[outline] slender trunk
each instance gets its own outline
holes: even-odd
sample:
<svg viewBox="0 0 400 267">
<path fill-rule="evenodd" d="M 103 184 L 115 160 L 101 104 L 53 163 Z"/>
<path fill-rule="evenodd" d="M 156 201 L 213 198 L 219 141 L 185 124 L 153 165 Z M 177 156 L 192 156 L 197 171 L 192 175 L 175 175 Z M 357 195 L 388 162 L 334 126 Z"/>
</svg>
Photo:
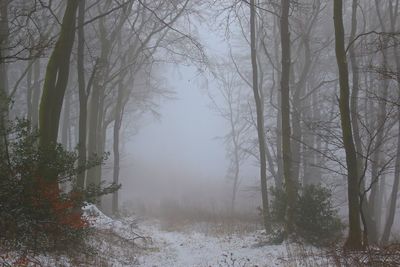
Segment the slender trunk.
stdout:
<svg viewBox="0 0 400 267">
<path fill-rule="evenodd" d="M 303 174 L 304 172 L 303 181 L 303 185 L 310 185 L 315 183 L 319 179 L 316 179 L 314 172 L 314 167 L 316 163 L 314 156 L 315 154 L 313 150 L 314 146 L 315 146 L 314 141 L 314 136 L 313 131 L 306 126 L 303 135 L 303 143 L 304 141 L 303 150 Z M 311 118 L 311 121 L 313 121 L 312 108 L 316 108 L 312 100 L 312 95 L 309 99 L 303 100 L 307 102 L 305 102 L 304 117 L 307 118 Z"/>
<path fill-rule="evenodd" d="M 98 157 L 97 152 L 98 143 L 100 140 L 99 135 L 100 133 L 96 130 L 98 129 L 99 101 L 99 96 L 101 88 L 100 89 L 98 74 L 97 74 L 93 85 L 93 89 L 91 91 L 90 103 L 89 108 L 90 108 L 89 113 L 88 133 L 87 137 L 88 143 L 88 155 L 89 159 L 93 159 L 93 157 Z M 92 166 L 87 172 L 86 185 L 98 185 L 98 179 L 96 179 L 96 168 Z"/>
<path fill-rule="evenodd" d="M 8 7 L 9 1 L 3 1 L 3 3 L 0 3 L 0 152 L 2 152 L 6 145 L 6 141 L 5 130 L 7 126 L 8 112 L 9 108 L 8 89 L 8 82 L 7 65 L 5 62 L 4 58 L 7 54 L 9 33 L 8 11 Z"/>
<path fill-rule="evenodd" d="M 233 121 L 231 121 L 232 135 L 233 139 L 234 139 L 233 143 L 234 147 L 234 174 L 233 179 L 234 179 L 233 183 L 233 187 L 231 205 L 231 210 L 232 214 L 234 214 L 235 208 L 235 202 L 237 194 L 238 188 L 239 177 L 240 167 L 239 152 L 239 148 L 238 141 L 235 139 L 237 138 L 235 128 Z"/>
<path fill-rule="evenodd" d="M 354 138 L 357 154 L 358 166 L 360 174 L 363 169 L 363 156 L 362 146 L 359 127 L 358 122 L 358 110 L 359 86 L 359 69 L 355 51 L 355 47 L 352 45 L 349 49 L 349 55 L 351 64 L 352 76 L 352 87 L 350 105 L 351 116 Z M 352 5 L 352 20 L 350 37 L 350 41 L 354 40 L 356 36 L 357 30 L 357 14 L 358 0 L 353 0 Z"/>
<path fill-rule="evenodd" d="M 41 93 L 40 80 L 40 60 L 41 59 L 37 58 L 34 63 L 33 66 L 33 71 L 32 100 L 32 107 L 31 120 L 32 128 L 34 129 L 38 129 L 39 117 L 39 106 Z"/>
<path fill-rule="evenodd" d="M 250 13 L 251 47 L 252 76 L 253 86 L 253 92 L 256 106 L 257 120 L 257 129 L 259 146 L 260 162 L 260 173 L 261 185 L 262 203 L 263 207 L 262 211 L 264 227 L 265 227 L 266 231 L 270 231 L 271 227 L 270 222 L 268 196 L 266 168 L 266 159 L 265 146 L 264 119 L 262 106 L 262 101 L 260 95 L 258 81 L 258 76 L 256 42 L 256 27 L 255 0 L 250 0 Z"/>
<path fill-rule="evenodd" d="M 312 154 L 313 152 L 313 158 L 315 163 L 315 167 L 311 168 L 315 171 L 313 173 L 314 177 L 314 181 L 318 181 L 317 182 L 321 181 L 322 176 L 322 172 L 320 166 L 324 166 L 324 161 L 323 157 L 315 151 L 313 149 Z M 312 98 L 313 114 L 312 116 L 314 121 L 318 122 L 321 121 L 321 107 L 318 95 L 318 92 L 314 92 Z M 322 151 L 323 144 L 321 136 L 318 134 L 314 136 L 314 140 L 317 151 Z"/>
<path fill-rule="evenodd" d="M 293 130 L 292 151 L 292 177 L 296 184 L 298 184 L 300 171 L 301 159 L 302 154 L 301 151 L 301 145 L 304 141 L 304 135 L 301 122 L 303 117 L 302 113 L 304 109 L 300 98 L 304 93 L 308 76 L 310 71 L 311 65 L 311 54 L 309 41 L 309 37 L 307 33 L 303 33 L 302 40 L 302 44 L 304 48 L 304 64 L 300 65 L 302 69 L 300 77 L 295 89 L 293 97 L 293 103 L 292 120 Z M 303 158 L 303 166 L 306 164 Z"/>
<path fill-rule="evenodd" d="M 282 136 L 283 171 L 284 173 L 285 186 L 288 204 L 286 214 L 287 219 L 286 224 L 286 230 L 288 234 L 292 233 L 294 229 L 293 221 L 294 207 L 296 199 L 296 188 L 297 186 L 292 176 L 292 166 L 291 143 L 290 111 L 290 87 L 289 89 L 291 61 L 290 48 L 289 16 L 290 0 L 281 0 L 281 17 L 280 21 L 281 35 L 282 68 L 281 85 L 281 102 Z"/>
<path fill-rule="evenodd" d="M 119 149 L 120 139 L 120 130 L 122 122 L 123 110 L 123 104 L 124 90 L 122 78 L 119 82 L 117 101 L 115 112 L 115 117 L 113 131 L 113 153 L 114 157 L 113 174 L 113 181 L 115 184 L 119 184 L 120 162 L 120 153 Z M 112 204 L 112 212 L 114 215 L 118 214 L 119 202 L 118 190 L 113 193 Z M 126 64 L 120 63 L 124 66 Z"/>
<path fill-rule="evenodd" d="M 68 149 L 68 141 L 69 143 L 68 137 L 70 126 L 71 128 L 70 121 L 70 114 L 71 96 L 71 92 L 66 92 L 65 99 L 63 106 L 63 115 L 61 131 L 61 144 L 65 147 L 63 148 Z"/>
<path fill-rule="evenodd" d="M 87 100 L 88 98 L 86 90 L 85 76 L 84 55 L 84 50 L 85 36 L 83 22 L 84 24 L 85 12 L 85 1 L 79 1 L 78 22 L 78 35 L 77 58 L 77 74 L 78 78 L 79 98 L 79 117 L 78 150 L 78 165 L 81 169 L 81 170 L 77 177 L 77 182 L 76 186 L 80 189 L 84 189 L 85 184 L 86 169 L 82 167 L 86 164 L 86 145 L 87 123 Z M 96 68 L 94 68 L 95 73 Z"/>
<path fill-rule="evenodd" d="M 396 154 L 394 176 L 394 180 L 391 193 L 390 198 L 388 213 L 381 240 L 381 243 L 386 244 L 389 242 L 390 233 L 392 228 L 395 216 L 397 203 L 397 196 L 399 191 L 400 175 L 400 134 L 397 137 L 397 150 Z M 395 8 L 394 8 L 391 0 L 389 3 L 391 15 L 390 17 L 391 21 L 391 31 L 395 31 L 396 20 L 394 14 L 397 14 L 399 5 L 399 1 L 396 2 Z M 395 59 L 396 69 L 397 73 L 400 73 L 400 57 L 398 49 L 398 45 L 397 44 L 393 46 L 393 51 Z M 398 132 L 400 133 L 400 106 L 398 106 L 397 114 L 398 128 Z M 398 94 L 400 100 L 400 77 L 398 74 L 397 78 Z"/>
<path fill-rule="evenodd" d="M 276 188 L 281 189 L 284 181 L 283 174 L 283 168 L 282 145 L 282 131 L 281 106 L 281 95 L 278 91 L 277 98 L 277 107 L 278 107 L 276 124 L 276 148 L 277 154 L 276 152 L 277 170 L 277 176 L 279 180 L 279 183 L 275 184 Z M 279 41 L 277 38 L 274 42 L 275 54 L 277 58 L 276 61 L 278 65 L 279 59 L 278 60 L 279 51 Z M 278 21 L 277 23 L 278 18 L 274 19 L 274 23 L 273 32 L 274 36 L 278 36 L 276 31 L 278 26 L 277 27 Z M 281 79 L 281 72 L 277 70 L 277 80 L 280 81 Z"/>
<path fill-rule="evenodd" d="M 26 91 L 27 114 L 26 119 L 30 122 L 32 122 L 32 94 L 33 90 L 32 89 L 33 85 L 32 80 L 32 65 L 29 61 L 27 65 L 31 65 L 28 70 L 27 75 L 27 93 Z"/>
<path fill-rule="evenodd" d="M 103 152 L 101 142 L 102 142 L 103 122 L 103 108 L 105 87 L 104 82 L 108 74 L 108 59 L 111 47 L 110 40 L 106 39 L 107 33 L 103 19 L 100 19 L 99 23 L 101 44 L 101 54 L 99 60 L 99 67 L 94 79 L 93 85 L 93 89 L 91 94 L 90 103 L 88 137 L 88 155 L 98 157 L 102 156 Z M 91 184 L 97 186 L 101 183 L 101 166 L 95 166 L 87 171 L 87 185 Z"/>
<path fill-rule="evenodd" d="M 349 47 L 349 56 L 351 65 L 352 77 L 352 87 L 350 100 L 350 104 L 351 120 L 353 131 L 355 146 L 357 154 L 357 164 L 359 175 L 363 172 L 364 167 L 363 158 L 363 154 L 362 145 L 359 127 L 358 116 L 358 102 L 360 86 L 359 79 L 359 69 L 354 45 Z M 374 235 L 376 227 L 375 219 L 373 217 L 373 213 L 369 208 L 368 200 L 364 197 L 361 204 L 365 218 L 364 233 L 366 229 L 368 229 L 369 241 L 374 242 L 375 238 Z M 357 31 L 357 16 L 358 0 L 352 0 L 352 16 L 351 31 L 349 41 L 350 42 L 355 39 Z M 365 184 L 365 177 L 359 177 L 359 179 L 363 179 L 363 184 Z M 366 233 L 363 234 L 366 236 Z"/>
<path fill-rule="evenodd" d="M 343 11 L 342 0 L 334 0 L 334 17 L 335 39 L 335 44 L 336 56 L 339 73 L 340 91 L 339 105 L 342 133 L 342 134 L 346 158 L 347 170 L 348 194 L 349 230 L 348 237 L 344 246 L 349 249 L 358 249 L 362 248 L 362 243 L 360 219 L 359 178 L 357 164 L 357 156 L 354 143 L 351 123 L 349 102 L 350 100 L 348 68 L 345 49 L 343 19 Z"/>
<path fill-rule="evenodd" d="M 376 243 L 378 242 L 378 233 L 379 225 L 377 224 L 381 215 L 380 212 L 382 212 L 378 208 L 380 201 L 379 197 L 383 196 L 379 194 L 380 190 L 380 186 L 379 179 L 381 179 L 380 174 L 380 169 L 382 166 L 382 148 L 384 141 L 384 128 L 387 117 L 387 105 L 386 100 L 388 96 L 388 90 L 389 84 L 387 79 L 384 79 L 382 82 L 383 91 L 381 88 L 382 94 L 378 91 L 378 95 L 381 95 L 382 100 L 379 101 L 378 108 L 378 113 L 376 123 L 375 122 L 377 132 L 376 139 L 374 146 L 374 151 L 372 156 L 372 160 L 371 181 L 372 185 L 369 200 L 369 210 L 374 222 L 373 227 L 370 231 L 370 238 L 371 242 Z M 382 56 L 382 64 L 385 69 L 388 64 L 388 57 L 386 49 L 389 41 L 385 38 L 383 41 L 383 49 L 381 50 Z M 378 1 L 375 1 L 376 10 L 382 31 L 386 33 L 386 27 L 385 22 L 381 16 L 380 9 Z"/>
</svg>

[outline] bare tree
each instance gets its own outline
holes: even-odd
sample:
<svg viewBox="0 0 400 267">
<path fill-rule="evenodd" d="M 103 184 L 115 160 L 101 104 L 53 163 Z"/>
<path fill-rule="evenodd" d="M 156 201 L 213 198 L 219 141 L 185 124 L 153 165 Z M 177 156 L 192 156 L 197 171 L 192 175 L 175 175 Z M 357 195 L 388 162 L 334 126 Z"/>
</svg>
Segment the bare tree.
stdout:
<svg viewBox="0 0 400 267">
<path fill-rule="evenodd" d="M 360 209 L 359 194 L 360 196 L 359 183 L 359 179 L 357 163 L 357 156 L 354 143 L 350 116 L 351 116 L 349 104 L 350 99 L 349 78 L 344 39 L 343 14 L 343 6 L 342 0 L 334 0 L 334 15 L 335 37 L 335 46 L 337 62 L 339 72 L 340 92 L 339 105 L 340 111 L 341 127 L 344 146 L 346 156 L 347 174 L 349 218 L 349 234 L 344 247 L 351 249 L 357 249 L 362 247 L 360 217 L 359 213 Z"/>
</svg>

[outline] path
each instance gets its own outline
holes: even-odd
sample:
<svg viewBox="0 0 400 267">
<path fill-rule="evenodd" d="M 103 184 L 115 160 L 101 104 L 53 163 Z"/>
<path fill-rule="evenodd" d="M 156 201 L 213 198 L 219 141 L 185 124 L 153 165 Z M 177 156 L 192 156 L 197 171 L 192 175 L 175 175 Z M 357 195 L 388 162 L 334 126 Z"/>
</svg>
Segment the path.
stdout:
<svg viewBox="0 0 400 267">
<path fill-rule="evenodd" d="M 147 236 L 151 236 L 153 241 L 153 246 L 147 253 L 139 258 L 140 266 L 151 267 L 186 267 L 243 266 L 247 267 L 282 266 L 282 257 L 287 254 L 285 245 L 254 247 L 257 243 L 257 235 L 253 234 L 242 236 L 213 237 L 197 232 L 169 232 L 160 230 L 159 225 L 152 224 L 150 225 L 144 225 L 140 227 Z"/>
</svg>

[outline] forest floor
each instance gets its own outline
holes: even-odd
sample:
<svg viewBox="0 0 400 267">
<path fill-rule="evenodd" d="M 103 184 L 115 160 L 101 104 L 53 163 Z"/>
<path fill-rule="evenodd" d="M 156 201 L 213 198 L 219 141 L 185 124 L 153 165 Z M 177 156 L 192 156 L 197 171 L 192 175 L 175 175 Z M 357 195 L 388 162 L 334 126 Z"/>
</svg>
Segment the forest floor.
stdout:
<svg viewBox="0 0 400 267">
<path fill-rule="evenodd" d="M 318 253 L 312 252 L 314 248 L 305 248 L 301 245 L 284 243 L 280 245 L 276 245 L 266 244 L 265 238 L 265 234 L 261 231 L 230 234 L 225 233 L 218 235 L 211 233 L 210 228 L 215 227 L 212 225 L 206 225 L 202 224 L 190 226 L 180 230 L 164 230 L 162 223 L 153 221 L 144 221 L 139 226 L 140 231 L 145 235 L 151 237 L 151 244 L 142 253 L 137 260 L 138 266 L 153 267 L 207 267 L 211 266 L 238 267 L 297 266 L 327 266 L 327 261 L 323 257 L 315 256 Z"/>
<path fill-rule="evenodd" d="M 281 266 L 285 267 L 316 266 L 400 266 L 400 245 L 394 245 L 385 249 L 376 248 L 372 247 L 366 251 L 343 253 L 335 248 L 327 250 L 320 249 L 297 242 L 290 242 L 286 241 L 278 245 L 270 244 L 271 237 L 266 235 L 259 225 L 246 221 L 226 221 L 210 220 L 206 222 L 177 219 L 172 216 L 167 220 L 144 218 L 140 219 L 135 216 L 113 219 L 105 215 L 95 205 L 89 205 L 84 208 L 84 214 L 91 222 L 94 231 L 92 236 L 87 241 L 88 245 L 93 248 L 95 253 L 91 254 L 84 251 L 74 255 L 66 253 L 62 255 L 23 255 L 29 264 L 23 265 L 17 264 L 22 254 L 16 251 L 2 256 L 0 247 L 0 266 L 77 266 L 122 267 L 129 266 L 158 267 L 264 267 Z"/>
<path fill-rule="evenodd" d="M 90 218 L 94 230 L 94 235 L 88 242 L 91 247 L 95 248 L 96 254 L 92 256 L 78 255 L 73 257 L 65 255 L 38 255 L 27 258 L 31 264 L 25 266 L 107 266 L 179 267 L 259 267 L 282 266 L 332 266 L 322 251 L 299 243 L 285 242 L 279 245 L 268 244 L 266 234 L 261 230 L 256 230 L 261 226 L 243 222 L 220 223 L 212 222 L 194 223 L 190 221 L 169 223 L 163 220 L 148 219 L 139 219 L 134 216 L 116 220 L 104 215 L 95 205 L 88 205 L 84 210 L 84 214 Z M 1 266 L 17 266 L 13 263 L 18 261 L 19 254 L 11 255 L 6 259 L 4 257 Z"/>
<path fill-rule="evenodd" d="M 259 230 L 260 226 L 249 222 L 195 222 L 188 220 L 184 221 L 175 219 L 166 220 L 127 218 L 120 220 L 114 220 L 101 213 L 96 207 L 91 206 L 97 216 L 94 226 L 101 232 L 105 232 L 107 237 L 111 234 L 121 237 L 115 240 L 109 239 L 106 246 L 98 246 L 105 256 L 110 253 L 115 260 L 105 264 L 111 266 L 174 267 L 258 267 L 281 266 L 329 266 L 328 261 L 322 251 L 315 248 L 296 243 L 285 242 L 279 245 L 268 244 L 266 235 L 263 230 Z"/>
</svg>

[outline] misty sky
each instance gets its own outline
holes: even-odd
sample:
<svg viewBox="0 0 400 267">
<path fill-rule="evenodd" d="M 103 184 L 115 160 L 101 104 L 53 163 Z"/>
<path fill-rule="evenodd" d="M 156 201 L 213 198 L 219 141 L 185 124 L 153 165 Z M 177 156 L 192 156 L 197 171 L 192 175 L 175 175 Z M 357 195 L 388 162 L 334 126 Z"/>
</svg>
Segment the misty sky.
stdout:
<svg viewBox="0 0 400 267">
<path fill-rule="evenodd" d="M 210 101 L 206 93 L 199 87 L 202 85 L 195 68 L 181 66 L 176 68 L 171 68 L 168 72 L 168 82 L 176 94 L 174 100 L 165 100 L 161 102 L 159 111 L 162 116 L 159 121 L 153 119 L 153 123 L 145 125 L 140 131 L 138 135 L 133 138 L 131 144 L 134 157 L 140 157 L 141 161 L 145 161 L 156 166 L 166 165 L 171 165 L 172 168 L 177 167 L 185 167 L 185 169 L 190 169 L 206 176 L 219 177 L 224 176 L 227 162 L 225 156 L 225 148 L 221 141 L 215 138 L 224 135 L 226 128 L 225 122 L 212 111 L 209 107 Z"/>
<path fill-rule="evenodd" d="M 181 190 L 174 188 L 178 191 L 187 191 L 189 187 L 196 187 L 196 189 L 208 183 L 207 187 L 214 186 L 228 185 L 226 189 L 230 192 L 231 182 L 227 179 L 226 174 L 229 162 L 226 156 L 226 150 L 221 137 L 228 133 L 229 125 L 210 108 L 211 101 L 208 96 L 207 89 L 215 95 L 215 89 L 217 85 L 212 76 L 207 72 L 200 74 L 196 68 L 180 65 L 167 65 L 162 72 L 166 83 L 166 88 L 175 92 L 175 99 L 161 100 L 158 112 L 161 116 L 160 120 L 145 118 L 146 124 L 140 127 L 139 133 L 131 138 L 123 150 L 125 155 L 124 159 L 121 165 L 123 181 L 122 195 L 129 198 L 146 191 L 152 190 L 156 187 L 169 195 L 171 187 L 182 187 Z M 217 57 L 227 56 L 227 42 L 223 35 L 206 27 L 202 24 L 198 33 L 210 60 L 215 61 Z M 253 185 L 258 182 L 258 170 L 251 160 L 242 166 L 241 175 L 241 183 Z M 242 90 L 251 90 L 246 87 Z"/>
</svg>

